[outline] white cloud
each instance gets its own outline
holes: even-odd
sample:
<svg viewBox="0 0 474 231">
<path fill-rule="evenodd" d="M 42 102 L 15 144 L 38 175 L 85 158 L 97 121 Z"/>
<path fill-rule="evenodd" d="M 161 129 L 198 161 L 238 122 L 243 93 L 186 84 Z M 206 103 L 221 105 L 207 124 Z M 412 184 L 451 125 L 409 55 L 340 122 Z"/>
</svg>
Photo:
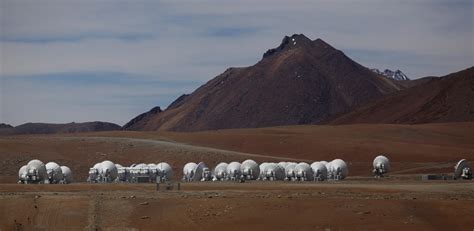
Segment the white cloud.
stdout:
<svg viewBox="0 0 474 231">
<path fill-rule="evenodd" d="M 226 66 L 249 65 L 258 60 L 265 50 L 276 45 L 284 34 L 303 33 L 314 39 L 320 37 L 340 49 L 359 49 L 392 52 L 403 52 L 423 56 L 437 56 L 445 58 L 445 62 L 462 57 L 468 65 L 473 62 L 473 37 L 472 6 L 452 8 L 432 1 L 260 1 L 107 1 L 17 1 L 5 0 L 2 5 L 2 59 L 2 75 L 26 75 L 68 71 L 118 71 L 151 75 L 158 72 L 172 73 L 181 76 L 198 73 L 200 78 L 212 78 L 218 69 L 224 70 Z M 256 32 L 242 37 L 216 37 L 208 34 L 209 30 L 227 28 L 243 28 L 256 27 Z M 214 68 L 190 66 L 197 59 L 217 63 Z M 415 76 L 426 74 L 436 75 L 442 73 L 431 73 L 427 70 L 422 73 L 414 72 Z M 456 30 L 456 33 L 446 33 L 446 30 Z"/>
</svg>

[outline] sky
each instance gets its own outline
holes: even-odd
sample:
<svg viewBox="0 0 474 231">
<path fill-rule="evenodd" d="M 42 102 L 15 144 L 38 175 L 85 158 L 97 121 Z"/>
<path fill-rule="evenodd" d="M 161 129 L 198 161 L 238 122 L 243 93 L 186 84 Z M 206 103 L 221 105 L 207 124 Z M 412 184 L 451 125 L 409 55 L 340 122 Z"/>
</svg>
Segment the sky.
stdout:
<svg viewBox="0 0 474 231">
<path fill-rule="evenodd" d="M 342 51 L 354 60 L 367 67 L 399 69 L 413 79 L 425 76 L 441 76 L 470 67 L 474 62 L 474 1 L 470 0 L 357 0 L 297 1 L 263 0 L 259 1 L 197 0 L 142 1 L 138 0 L 0 0 L 0 123 L 8 123 L 14 126 L 29 122 L 63 123 L 67 122 L 106 121 L 123 125 L 135 116 L 156 106 L 164 108 L 180 95 L 189 93 L 230 67 L 250 66 L 259 61 L 266 50 L 278 46 L 284 36 L 301 33 L 314 40 L 320 38 Z"/>
</svg>

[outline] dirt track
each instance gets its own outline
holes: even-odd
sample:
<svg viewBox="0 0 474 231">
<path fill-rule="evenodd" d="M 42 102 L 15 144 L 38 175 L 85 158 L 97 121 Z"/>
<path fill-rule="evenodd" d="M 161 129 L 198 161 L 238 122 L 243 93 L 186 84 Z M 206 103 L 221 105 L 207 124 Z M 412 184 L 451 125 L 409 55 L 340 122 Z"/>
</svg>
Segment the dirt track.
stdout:
<svg viewBox="0 0 474 231">
<path fill-rule="evenodd" d="M 92 185 L 84 184 L 62 185 L 0 185 L 0 230 L 10 230 L 17 226 L 26 230 L 31 229 L 57 230 L 61 229 L 74 230 L 154 230 L 158 229 L 181 230 L 207 230 L 214 229 L 239 230 L 365 230 L 369 229 L 400 230 L 428 230 L 471 230 L 474 226 L 472 215 L 474 211 L 474 186 L 473 182 L 449 183 L 443 182 L 427 183 L 413 182 L 405 183 L 384 181 L 380 182 L 350 181 L 346 182 L 316 184 L 256 182 L 240 184 L 236 183 L 204 183 L 182 184 L 180 190 L 155 192 L 155 185 Z"/>
</svg>

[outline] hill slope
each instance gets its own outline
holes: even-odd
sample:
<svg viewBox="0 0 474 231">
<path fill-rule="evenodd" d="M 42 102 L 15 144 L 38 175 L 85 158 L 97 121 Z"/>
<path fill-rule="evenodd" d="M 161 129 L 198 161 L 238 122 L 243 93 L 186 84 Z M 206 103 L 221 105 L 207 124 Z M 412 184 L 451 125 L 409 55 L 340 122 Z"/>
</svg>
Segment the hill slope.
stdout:
<svg viewBox="0 0 474 231">
<path fill-rule="evenodd" d="M 329 123 L 336 124 L 367 123 L 420 123 L 445 122 L 474 121 L 474 66 L 465 70 L 458 72 L 439 78 L 431 78 L 427 83 L 418 85 L 403 91 L 394 94 L 359 108 L 354 111 L 333 120 Z"/>
<path fill-rule="evenodd" d="M 319 38 L 313 41 L 302 35 L 294 35 L 290 37 L 285 36 L 281 44 L 276 48 L 268 50 L 257 64 L 244 68 L 230 68 L 223 73 L 208 82 L 189 95 L 179 99 L 164 111 L 153 115 L 143 116 L 142 120 L 136 120 L 126 128 L 130 130 L 159 130 L 192 131 L 231 128 L 244 128 L 318 123 L 327 119 L 334 115 L 346 112 L 355 107 L 402 89 L 398 85 L 351 60 L 342 52 L 334 48 Z"/>
<path fill-rule="evenodd" d="M 0 124 L 0 129 L 10 129 L 14 127 L 9 124 L 1 123 Z"/>
<path fill-rule="evenodd" d="M 0 130 L 0 134 L 6 135 L 27 134 L 45 134 L 68 133 L 88 132 L 105 131 L 109 131 L 122 130 L 121 126 L 112 123 L 104 122 L 87 122 L 83 123 L 74 123 L 60 124 L 38 123 L 28 123 L 24 124 L 14 127 Z"/>
</svg>

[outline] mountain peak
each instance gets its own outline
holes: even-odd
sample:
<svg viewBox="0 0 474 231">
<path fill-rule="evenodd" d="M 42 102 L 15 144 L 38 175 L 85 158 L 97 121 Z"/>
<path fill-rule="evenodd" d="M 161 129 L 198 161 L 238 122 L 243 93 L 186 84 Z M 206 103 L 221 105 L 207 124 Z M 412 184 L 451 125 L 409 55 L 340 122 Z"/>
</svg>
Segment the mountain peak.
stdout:
<svg viewBox="0 0 474 231">
<path fill-rule="evenodd" d="M 305 46 L 311 43 L 312 41 L 307 37 L 303 34 L 294 34 L 291 36 L 284 36 L 281 43 L 280 44 L 277 48 L 273 48 L 268 50 L 263 54 L 263 58 L 265 58 L 281 51 L 292 49 L 298 47 Z"/>
</svg>

